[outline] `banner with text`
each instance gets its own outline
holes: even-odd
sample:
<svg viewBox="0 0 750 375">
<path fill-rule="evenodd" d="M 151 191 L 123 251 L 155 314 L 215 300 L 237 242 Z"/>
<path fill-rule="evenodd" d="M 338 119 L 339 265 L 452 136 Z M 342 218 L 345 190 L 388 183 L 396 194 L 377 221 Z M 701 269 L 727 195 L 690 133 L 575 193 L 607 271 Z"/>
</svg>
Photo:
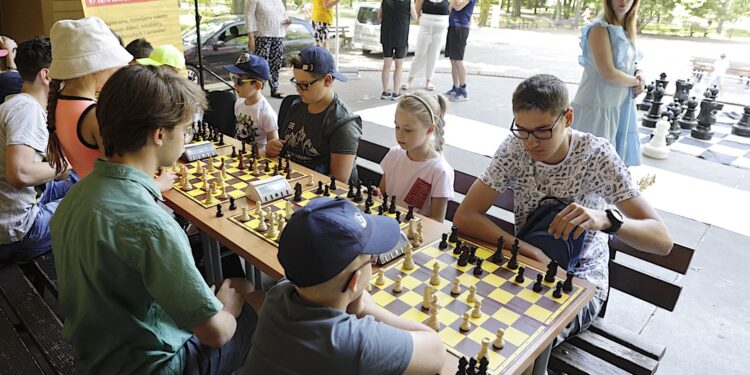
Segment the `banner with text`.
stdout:
<svg viewBox="0 0 750 375">
<path fill-rule="evenodd" d="M 183 51 L 180 32 L 179 15 L 179 0 L 82 0 L 84 16 L 96 16 L 102 19 L 121 37 L 126 45 L 133 39 L 144 38 L 155 47 L 164 44 L 171 44 Z"/>
</svg>

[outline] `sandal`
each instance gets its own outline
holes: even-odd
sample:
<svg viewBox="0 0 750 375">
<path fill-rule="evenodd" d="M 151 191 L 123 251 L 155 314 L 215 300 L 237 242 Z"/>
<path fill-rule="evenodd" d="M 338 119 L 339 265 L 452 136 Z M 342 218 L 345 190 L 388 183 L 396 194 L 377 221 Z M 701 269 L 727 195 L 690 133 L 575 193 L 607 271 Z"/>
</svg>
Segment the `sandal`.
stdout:
<svg viewBox="0 0 750 375">
<path fill-rule="evenodd" d="M 428 91 L 434 91 L 435 89 L 435 87 L 430 83 L 426 85 L 425 88 Z"/>
<path fill-rule="evenodd" d="M 400 89 L 401 91 L 405 91 L 409 89 L 409 84 L 407 83 L 405 83 L 401 85 Z"/>
</svg>

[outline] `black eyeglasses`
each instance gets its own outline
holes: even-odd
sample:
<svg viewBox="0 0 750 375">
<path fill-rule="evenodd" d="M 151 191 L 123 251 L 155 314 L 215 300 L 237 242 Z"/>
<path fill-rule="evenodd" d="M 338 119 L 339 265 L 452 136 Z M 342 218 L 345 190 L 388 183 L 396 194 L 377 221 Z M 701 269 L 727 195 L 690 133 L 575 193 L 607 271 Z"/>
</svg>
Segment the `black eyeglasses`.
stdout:
<svg viewBox="0 0 750 375">
<path fill-rule="evenodd" d="M 303 91 L 307 91 L 310 87 L 311 86 L 317 82 L 325 78 L 325 76 L 323 76 L 306 83 L 298 82 L 295 78 L 291 78 L 290 81 L 291 82 L 298 88 Z"/>
<path fill-rule="evenodd" d="M 515 122 L 515 118 L 513 118 L 512 123 L 510 129 L 512 133 L 515 137 L 523 140 L 528 139 L 532 134 L 536 139 L 543 140 L 552 138 L 553 131 L 560 119 L 567 112 L 566 108 L 556 119 L 551 127 L 546 129 L 528 130 L 517 127 Z"/>
</svg>

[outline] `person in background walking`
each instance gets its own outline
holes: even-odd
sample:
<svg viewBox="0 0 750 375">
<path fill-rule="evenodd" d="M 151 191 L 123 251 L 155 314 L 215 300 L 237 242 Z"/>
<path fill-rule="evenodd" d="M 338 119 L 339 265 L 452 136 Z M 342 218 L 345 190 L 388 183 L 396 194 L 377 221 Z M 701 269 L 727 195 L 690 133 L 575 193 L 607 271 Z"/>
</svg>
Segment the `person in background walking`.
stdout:
<svg viewBox="0 0 750 375">
<path fill-rule="evenodd" d="M 425 88 L 430 91 L 435 90 L 432 81 L 435 70 L 436 63 L 439 56 L 443 41 L 445 41 L 448 26 L 450 9 L 448 0 L 416 0 L 415 7 L 420 26 L 417 42 L 416 51 L 411 67 L 408 82 L 401 87 L 402 90 L 407 90 L 411 85 L 416 76 L 424 72 L 426 81 Z"/>
<path fill-rule="evenodd" d="M 384 61 L 381 75 L 382 87 L 381 99 L 388 99 L 397 100 L 400 96 L 399 87 L 403 63 L 408 47 L 408 39 L 410 18 L 416 19 L 416 12 L 410 0 L 382 0 L 381 5 L 378 11 L 378 16 L 382 21 L 380 30 L 381 32 L 381 43 L 383 47 L 383 55 Z M 389 89 L 390 72 L 391 64 L 395 61 L 395 66 L 393 74 L 393 91 Z"/>
</svg>

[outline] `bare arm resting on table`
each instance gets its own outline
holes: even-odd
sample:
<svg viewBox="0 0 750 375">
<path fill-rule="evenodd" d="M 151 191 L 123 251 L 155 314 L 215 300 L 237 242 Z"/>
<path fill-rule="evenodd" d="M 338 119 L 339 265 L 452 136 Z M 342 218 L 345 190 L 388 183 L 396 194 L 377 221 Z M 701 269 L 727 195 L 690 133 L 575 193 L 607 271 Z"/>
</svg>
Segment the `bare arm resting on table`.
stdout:
<svg viewBox="0 0 750 375">
<path fill-rule="evenodd" d="M 331 153 L 330 164 L 330 174 L 336 177 L 337 180 L 348 183 L 352 170 L 355 161 L 356 155 L 352 154 L 345 154 Z"/>
</svg>

